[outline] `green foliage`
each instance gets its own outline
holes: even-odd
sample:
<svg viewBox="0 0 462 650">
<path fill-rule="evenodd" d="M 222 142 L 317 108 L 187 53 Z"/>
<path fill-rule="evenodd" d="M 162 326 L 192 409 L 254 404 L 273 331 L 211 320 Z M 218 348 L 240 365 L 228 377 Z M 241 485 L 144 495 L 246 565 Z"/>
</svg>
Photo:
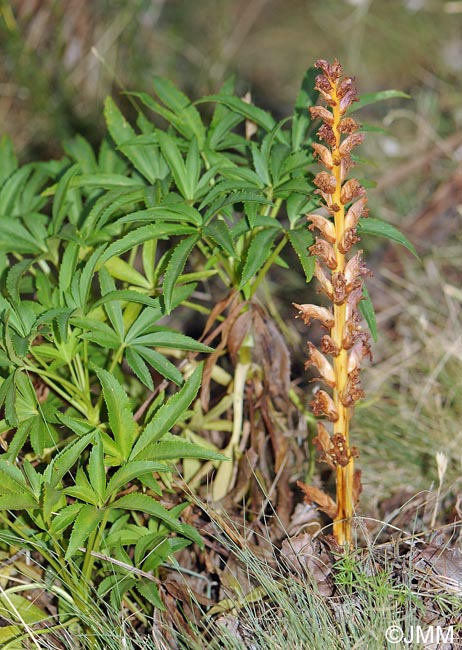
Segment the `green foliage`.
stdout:
<svg viewBox="0 0 462 650">
<path fill-rule="evenodd" d="M 213 349 L 173 326 L 178 308 L 210 314 L 214 305 L 202 305 L 195 289 L 212 279 L 223 292 L 238 295 L 244 308 L 275 263 L 288 266 L 298 259 L 307 283 L 312 279 L 314 264 L 306 249 L 314 242 L 303 218 L 313 206 L 313 131 L 307 107 L 314 103 L 311 69 L 303 84 L 292 118 L 277 122 L 269 113 L 234 96 L 230 82 L 218 93 L 194 104 L 167 80 L 154 78 L 155 98 L 139 92 L 130 96 L 138 108 L 137 127 L 131 126 L 110 97 L 104 104 L 109 135 L 96 152 L 80 135 L 66 143 L 63 159 L 19 166 L 7 137 L 0 142 L 0 398 L 3 453 L 0 458 L 0 512 L 4 532 L 11 528 L 24 547 L 38 552 L 74 595 L 77 608 L 87 611 L 92 587 L 118 607 L 128 591 L 157 607 L 163 607 L 153 578 L 163 561 L 192 542 L 201 544 L 200 535 L 180 517 L 187 503 L 165 506 L 178 465 L 189 459 L 204 460 L 216 466 L 225 456 L 180 434 L 191 417 L 190 406 L 196 403 L 203 370 L 197 355 L 207 355 Z M 388 237 L 414 251 L 408 241 L 390 226 L 376 219 L 363 223 L 362 232 Z M 204 121 L 199 110 L 203 103 L 215 105 L 210 121 Z M 364 300 L 364 316 L 375 334 L 371 303 Z M 244 126 L 257 128 L 255 136 L 245 138 Z M 156 393 L 157 397 L 144 420 L 142 414 Z M 218 430 L 229 431 L 229 422 L 224 420 Z"/>
</svg>

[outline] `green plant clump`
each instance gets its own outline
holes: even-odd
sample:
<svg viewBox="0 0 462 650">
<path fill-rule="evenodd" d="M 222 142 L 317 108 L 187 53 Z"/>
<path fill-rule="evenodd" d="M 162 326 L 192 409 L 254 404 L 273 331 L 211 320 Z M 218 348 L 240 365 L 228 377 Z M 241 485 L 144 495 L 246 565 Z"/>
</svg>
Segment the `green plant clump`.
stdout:
<svg viewBox="0 0 462 650">
<path fill-rule="evenodd" d="M 274 265 L 285 268 L 297 257 L 307 283 L 312 280 L 316 260 L 306 252 L 315 243 L 304 216 L 318 205 L 312 144 L 317 142 L 316 128 L 309 111 L 319 97 L 314 87 L 315 69 L 308 70 L 292 116 L 277 122 L 269 113 L 234 95 L 231 80 L 216 94 L 194 103 L 165 79 L 154 78 L 154 95 L 130 93 L 137 115 L 135 127 L 126 120 L 111 97 L 106 100 L 105 115 L 109 134 L 96 152 L 80 135 L 65 143 L 63 159 L 18 165 L 8 137 L 0 142 L 0 404 L 2 408 L 0 472 L 0 542 L 5 556 L 26 551 L 42 559 L 48 582 L 59 584 L 58 607 L 89 613 L 95 591 L 116 610 L 123 606 L 134 611 L 164 607 L 159 588 L 161 565 L 192 542 L 202 545 L 201 535 L 181 517 L 189 502 L 177 498 L 178 467 L 196 469 L 196 484 L 209 469 L 217 469 L 212 485 L 215 501 L 225 496 L 230 487 L 242 432 L 242 407 L 247 379 L 251 376 L 255 336 L 249 321 L 233 341 L 234 368 L 232 377 L 216 364 L 230 347 L 223 331 L 251 312 L 257 291 Z M 222 447 L 200 437 L 206 409 L 198 396 L 201 385 L 220 375 L 229 393 L 214 409 L 215 428 L 229 437 Z M 187 313 L 207 318 L 205 333 L 214 326 L 223 339 L 214 349 L 179 326 Z M 370 218 L 357 228 L 361 233 L 388 237 L 412 248 L 402 235 L 378 218 Z M 2 628 L 3 639 L 13 635 L 25 598 L 4 601 L 13 625 Z M 373 309 L 366 295 L 360 306 L 375 336 Z M 380 94 L 364 98 L 354 109 L 382 98 Z M 215 108 L 206 120 L 198 108 Z M 384 98 L 401 94 L 391 91 Z"/>
</svg>

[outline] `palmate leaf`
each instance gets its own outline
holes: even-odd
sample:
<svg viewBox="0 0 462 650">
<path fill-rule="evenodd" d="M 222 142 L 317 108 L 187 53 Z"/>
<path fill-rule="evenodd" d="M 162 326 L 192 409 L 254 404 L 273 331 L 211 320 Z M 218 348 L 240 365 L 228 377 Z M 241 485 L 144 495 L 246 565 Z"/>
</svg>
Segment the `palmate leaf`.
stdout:
<svg viewBox="0 0 462 650">
<path fill-rule="evenodd" d="M 58 233 L 67 214 L 68 205 L 70 198 L 69 190 L 73 179 L 80 171 L 80 166 L 77 162 L 69 168 L 63 175 L 57 184 L 54 198 L 52 206 L 52 231 L 54 235 Z"/>
<path fill-rule="evenodd" d="M 119 219 L 116 223 L 140 223 L 147 222 L 151 223 L 155 221 L 169 221 L 189 223 L 199 227 L 202 223 L 202 216 L 198 210 L 191 206 L 185 203 L 173 203 L 163 202 L 161 205 L 133 212 Z"/>
<path fill-rule="evenodd" d="M 194 371 L 179 392 L 174 395 L 156 412 L 154 417 L 145 427 L 134 446 L 130 458 L 133 460 L 137 458 L 146 446 L 160 440 L 184 415 L 193 400 L 196 396 L 200 386 L 202 371 L 202 365 L 199 365 Z"/>
<path fill-rule="evenodd" d="M 380 219 L 370 217 L 366 219 L 361 219 L 358 225 L 358 232 L 387 238 L 400 244 L 407 248 L 418 260 L 419 257 L 415 248 L 405 235 L 392 225 Z"/>
<path fill-rule="evenodd" d="M 131 452 L 137 429 L 137 425 L 133 417 L 130 401 L 121 384 L 116 380 L 114 376 L 105 370 L 100 368 L 95 368 L 95 371 L 101 384 L 104 398 L 108 411 L 109 425 L 121 460 L 127 460 Z"/>
</svg>

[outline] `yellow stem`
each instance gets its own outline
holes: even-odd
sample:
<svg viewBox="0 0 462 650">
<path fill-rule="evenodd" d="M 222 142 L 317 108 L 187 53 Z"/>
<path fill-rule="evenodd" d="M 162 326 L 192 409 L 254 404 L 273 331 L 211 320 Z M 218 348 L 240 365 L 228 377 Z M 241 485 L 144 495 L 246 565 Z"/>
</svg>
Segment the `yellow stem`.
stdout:
<svg viewBox="0 0 462 650">
<path fill-rule="evenodd" d="M 348 358 L 347 351 L 342 347 L 342 342 L 346 317 L 346 303 L 339 305 L 334 304 L 334 326 L 331 331 L 331 336 L 341 352 L 333 360 L 336 383 L 333 392 L 333 397 L 339 416 L 334 426 L 334 434 L 341 434 L 345 441 L 346 452 L 351 459 L 346 466 L 338 466 L 336 472 L 337 494 L 337 514 L 334 521 L 333 531 L 338 543 L 342 545 L 351 541 L 351 521 L 353 514 L 353 489 L 354 461 L 350 454 L 349 431 L 350 409 L 344 406 L 340 400 L 340 396 L 346 384 L 348 375 L 347 370 Z M 341 194 L 341 170 L 340 165 L 334 165 L 333 171 L 336 181 L 336 190 L 332 197 L 333 202 L 339 209 L 334 212 L 334 219 L 336 235 L 336 242 L 334 246 L 337 264 L 336 273 L 345 271 L 345 255 L 339 251 L 338 245 L 342 238 L 344 232 L 345 210 L 340 198 Z M 340 136 L 339 125 L 341 118 L 339 107 L 339 103 L 334 90 L 333 99 L 337 100 L 333 110 L 333 129 L 336 139 L 336 145 L 333 151 L 334 159 L 340 160 L 339 148 L 340 144 Z"/>
</svg>

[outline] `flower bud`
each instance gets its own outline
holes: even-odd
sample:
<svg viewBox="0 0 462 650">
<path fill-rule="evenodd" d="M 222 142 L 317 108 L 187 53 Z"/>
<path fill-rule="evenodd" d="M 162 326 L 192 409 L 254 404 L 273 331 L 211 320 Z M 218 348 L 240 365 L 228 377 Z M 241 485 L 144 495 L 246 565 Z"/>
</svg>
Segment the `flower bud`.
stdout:
<svg viewBox="0 0 462 650">
<path fill-rule="evenodd" d="M 357 225 L 360 218 L 364 216 L 365 217 L 368 213 L 366 206 L 367 202 L 367 197 L 364 196 L 351 205 L 346 214 L 344 224 L 346 229 L 354 229 Z"/>
</svg>

